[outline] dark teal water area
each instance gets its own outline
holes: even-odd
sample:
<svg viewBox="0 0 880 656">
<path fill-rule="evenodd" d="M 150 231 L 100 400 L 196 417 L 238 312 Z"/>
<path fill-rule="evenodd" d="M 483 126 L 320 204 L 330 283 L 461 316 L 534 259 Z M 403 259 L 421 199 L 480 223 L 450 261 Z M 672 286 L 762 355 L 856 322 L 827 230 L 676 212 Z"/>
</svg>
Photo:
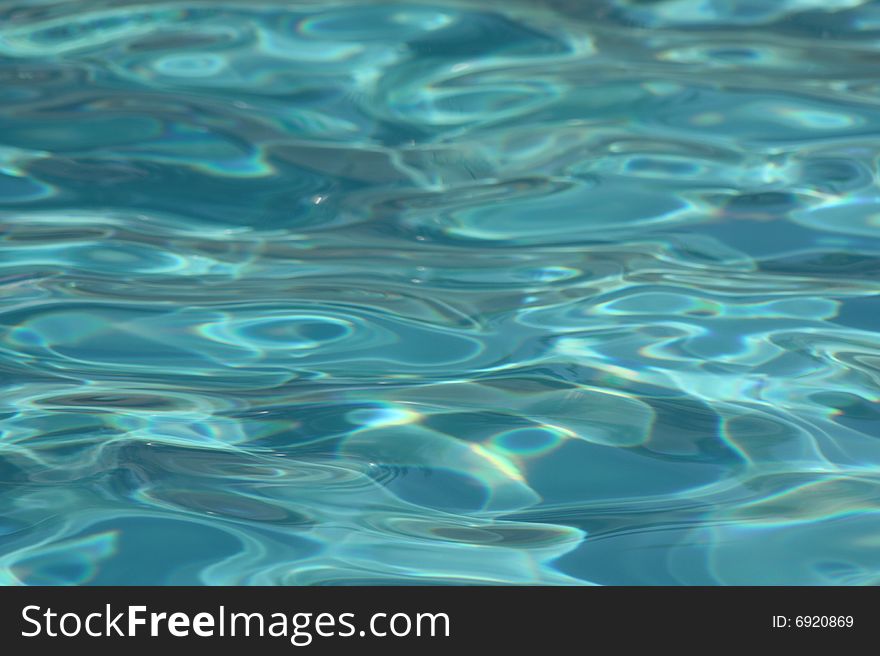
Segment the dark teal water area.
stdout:
<svg viewBox="0 0 880 656">
<path fill-rule="evenodd" d="M 861 0 L 545 0 L 541 2 L 396 2 L 7 0 L 0 10 L 0 584 L 877 584 L 880 577 L 880 4 Z"/>
</svg>

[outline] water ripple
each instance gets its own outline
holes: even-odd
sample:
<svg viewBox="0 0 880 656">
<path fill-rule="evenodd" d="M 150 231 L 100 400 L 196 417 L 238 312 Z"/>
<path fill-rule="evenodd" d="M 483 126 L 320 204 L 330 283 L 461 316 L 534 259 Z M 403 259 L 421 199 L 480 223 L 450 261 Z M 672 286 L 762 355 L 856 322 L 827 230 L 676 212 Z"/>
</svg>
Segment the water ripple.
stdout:
<svg viewBox="0 0 880 656">
<path fill-rule="evenodd" d="M 880 454 L 880 194 L 876 188 L 880 87 L 875 77 L 880 9 L 865 0 L 514 2 L 491 7 L 468 1 L 284 3 L 280 2 L 6 2 L 0 9 L 0 300 L 0 584 L 876 584 L 880 579 L 876 532 Z"/>
</svg>

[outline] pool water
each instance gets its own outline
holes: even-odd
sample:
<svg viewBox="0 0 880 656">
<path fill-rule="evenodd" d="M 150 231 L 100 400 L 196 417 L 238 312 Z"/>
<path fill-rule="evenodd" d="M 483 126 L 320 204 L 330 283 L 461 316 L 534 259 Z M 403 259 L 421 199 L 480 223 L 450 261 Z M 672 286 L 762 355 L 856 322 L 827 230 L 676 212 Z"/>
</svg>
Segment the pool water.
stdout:
<svg viewBox="0 0 880 656">
<path fill-rule="evenodd" d="M 547 0 L 531 2 L 396 2 L 11 0 L 0 8 L 0 584 L 880 584 L 880 3 L 857 0 Z"/>
</svg>

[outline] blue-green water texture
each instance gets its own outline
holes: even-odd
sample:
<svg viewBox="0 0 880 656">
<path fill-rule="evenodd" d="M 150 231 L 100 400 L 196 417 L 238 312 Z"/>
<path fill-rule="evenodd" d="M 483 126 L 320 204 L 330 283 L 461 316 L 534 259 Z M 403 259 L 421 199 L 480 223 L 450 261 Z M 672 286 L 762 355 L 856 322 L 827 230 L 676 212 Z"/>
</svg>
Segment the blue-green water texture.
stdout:
<svg viewBox="0 0 880 656">
<path fill-rule="evenodd" d="M 0 12 L 0 584 L 410 585 L 419 584 L 584 585 L 879 584 L 880 561 L 880 3 L 861 0 L 574 0 L 467 2 L 5 0 Z"/>
</svg>

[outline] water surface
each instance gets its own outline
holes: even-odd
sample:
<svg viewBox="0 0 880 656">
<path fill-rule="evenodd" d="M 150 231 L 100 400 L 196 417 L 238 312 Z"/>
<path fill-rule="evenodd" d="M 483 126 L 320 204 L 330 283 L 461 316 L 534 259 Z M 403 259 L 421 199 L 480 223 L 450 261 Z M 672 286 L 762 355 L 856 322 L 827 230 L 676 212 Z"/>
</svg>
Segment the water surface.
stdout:
<svg viewBox="0 0 880 656">
<path fill-rule="evenodd" d="M 0 10 L 0 584 L 875 584 L 880 582 L 880 197 L 876 160 L 880 151 L 880 4 L 855 0 L 624 0 L 509 2 L 10 1 Z"/>
</svg>

